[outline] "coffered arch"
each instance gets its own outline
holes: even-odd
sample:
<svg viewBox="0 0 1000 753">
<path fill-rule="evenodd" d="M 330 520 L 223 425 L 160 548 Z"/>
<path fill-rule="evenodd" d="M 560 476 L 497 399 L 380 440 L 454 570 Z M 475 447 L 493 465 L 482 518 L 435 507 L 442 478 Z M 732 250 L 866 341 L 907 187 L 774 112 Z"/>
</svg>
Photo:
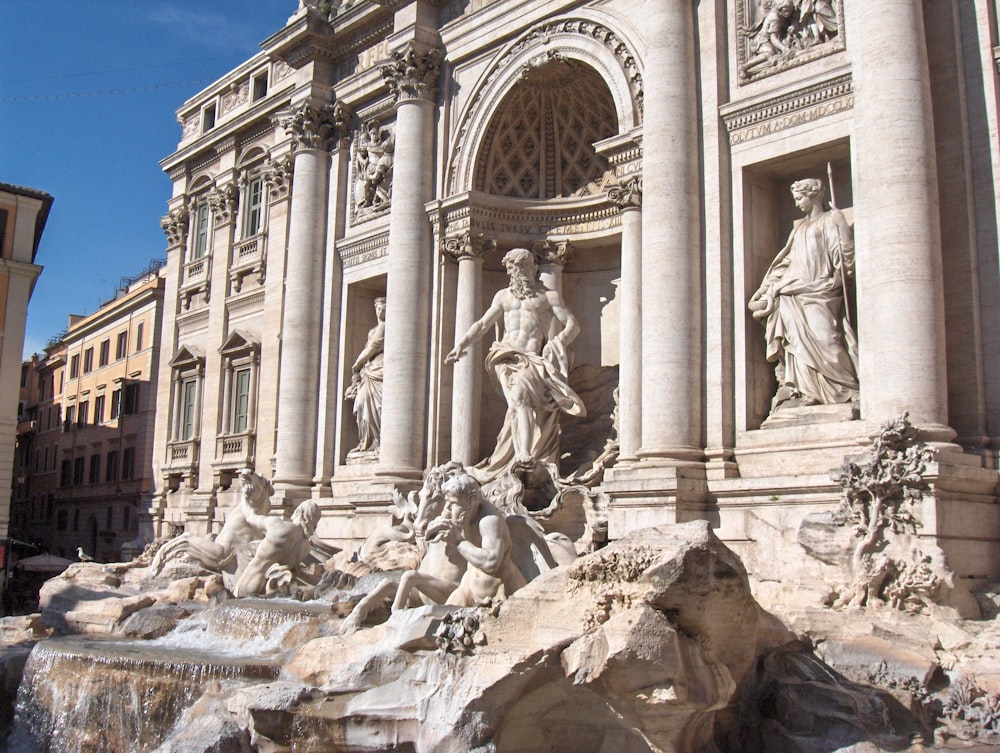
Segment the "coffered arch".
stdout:
<svg viewBox="0 0 1000 753">
<path fill-rule="evenodd" d="M 630 132 L 641 122 L 643 87 L 640 63 L 627 36 L 604 19 L 595 17 L 563 19 L 537 25 L 500 51 L 481 78 L 468 104 L 459 119 L 449 160 L 447 189 L 450 194 L 476 189 L 485 149 L 495 129 L 495 117 L 516 87 L 549 71 L 553 73 L 561 66 L 574 67 L 599 79 L 609 93 L 619 134 Z"/>
</svg>

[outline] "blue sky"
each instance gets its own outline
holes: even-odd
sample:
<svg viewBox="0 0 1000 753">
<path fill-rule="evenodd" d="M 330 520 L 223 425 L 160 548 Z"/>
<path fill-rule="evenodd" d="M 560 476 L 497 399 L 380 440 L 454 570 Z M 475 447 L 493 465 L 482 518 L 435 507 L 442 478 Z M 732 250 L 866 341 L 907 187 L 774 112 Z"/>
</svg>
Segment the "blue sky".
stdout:
<svg viewBox="0 0 1000 753">
<path fill-rule="evenodd" d="M 281 28 L 298 7 L 298 0 L 173 0 L 0 0 L 0 51 L 0 181 L 45 190 L 56 198 L 35 261 L 44 267 L 29 306 L 24 354 L 40 351 L 51 336 L 65 328 L 69 314 L 90 314 L 113 296 L 121 278 L 139 274 L 154 258 L 164 258 L 166 242 L 158 223 L 171 192 L 170 182 L 157 163 L 175 149 L 181 134 L 174 113 L 184 101 L 258 51 L 260 42 Z"/>
</svg>

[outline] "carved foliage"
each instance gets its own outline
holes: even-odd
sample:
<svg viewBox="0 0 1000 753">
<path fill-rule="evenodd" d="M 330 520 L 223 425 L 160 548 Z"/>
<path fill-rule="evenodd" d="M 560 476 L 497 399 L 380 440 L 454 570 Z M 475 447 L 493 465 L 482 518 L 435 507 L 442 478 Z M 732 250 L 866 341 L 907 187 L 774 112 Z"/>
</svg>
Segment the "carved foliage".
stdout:
<svg viewBox="0 0 1000 753">
<path fill-rule="evenodd" d="M 234 220 L 238 203 L 239 190 L 235 184 L 231 183 L 217 187 L 208 194 L 208 202 L 217 225 L 224 225 Z"/>
<path fill-rule="evenodd" d="M 161 218 L 161 227 L 166 235 L 168 240 L 168 246 L 171 248 L 179 246 L 183 244 L 187 235 L 189 214 L 187 208 L 180 208 L 169 213 Z"/>
<path fill-rule="evenodd" d="M 277 118 L 278 122 L 295 140 L 298 149 L 330 149 L 334 142 L 341 137 L 345 129 L 344 110 L 332 104 L 317 105 L 311 102 L 304 102 L 279 114 Z"/>
<path fill-rule="evenodd" d="M 890 548 L 889 534 L 905 537 L 914 535 L 920 527 L 919 508 L 924 492 L 930 487 L 923 477 L 927 464 L 934 460 L 934 450 L 917 440 L 917 432 L 905 414 L 885 423 L 873 441 L 868 460 L 860 463 L 845 461 L 843 468 L 831 475 L 843 485 L 842 501 L 834 516 L 836 525 L 852 525 L 858 541 L 852 558 L 853 580 L 850 590 L 839 599 L 835 606 L 862 606 L 884 602 L 901 609 L 917 610 L 934 601 L 950 574 L 945 565 L 913 546 L 907 558 L 898 547 Z"/>
<path fill-rule="evenodd" d="M 606 191 L 609 201 L 618 207 L 619 211 L 623 211 L 630 208 L 641 208 L 642 200 L 642 179 L 639 175 L 627 179 L 623 182 L 610 187 Z"/>
<path fill-rule="evenodd" d="M 419 51 L 411 42 L 399 49 L 392 51 L 389 61 L 380 66 L 380 72 L 396 100 L 421 99 L 434 101 L 438 92 L 436 84 L 439 75 L 442 58 L 442 52 L 438 49 L 432 48 L 424 52 Z"/>
<path fill-rule="evenodd" d="M 276 201 L 285 198 L 289 195 L 292 180 L 293 168 L 293 162 L 290 158 L 285 158 L 271 161 L 266 164 L 262 171 L 265 183 L 268 188 L 270 199 Z"/>
<path fill-rule="evenodd" d="M 473 233 L 469 231 L 443 238 L 441 242 L 442 251 L 459 261 L 465 259 L 481 258 L 496 248 L 496 240 L 481 233 Z"/>
<path fill-rule="evenodd" d="M 555 265 L 561 267 L 565 267 L 573 258 L 574 254 L 574 250 L 569 241 L 565 240 L 557 241 L 545 240 L 534 243 L 532 247 L 532 251 L 538 259 L 540 264 Z"/>
</svg>

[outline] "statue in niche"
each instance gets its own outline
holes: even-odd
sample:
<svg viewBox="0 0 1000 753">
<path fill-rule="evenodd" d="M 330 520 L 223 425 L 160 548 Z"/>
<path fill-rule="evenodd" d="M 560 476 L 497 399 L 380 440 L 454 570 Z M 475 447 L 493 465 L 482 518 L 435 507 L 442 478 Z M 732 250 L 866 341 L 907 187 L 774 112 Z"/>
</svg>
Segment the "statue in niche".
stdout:
<svg viewBox="0 0 1000 753">
<path fill-rule="evenodd" d="M 375 120 L 370 120 L 364 126 L 360 134 L 356 155 L 356 165 L 355 201 L 358 209 L 370 210 L 388 204 L 390 198 L 393 166 L 394 135 Z"/>
<path fill-rule="evenodd" d="M 758 290 L 752 296 L 748 305 L 754 318 L 764 322 L 767 360 L 774 362 L 778 388 L 772 404 L 772 413 L 783 407 L 857 402 L 859 394 L 857 371 L 857 340 L 847 313 L 845 295 L 847 279 L 854 274 L 854 246 L 852 232 L 842 212 L 833 207 L 824 211 L 824 187 L 819 179 L 806 179 L 792 183 L 791 190 L 796 205 L 806 216 L 793 227 L 786 244 L 771 263 Z"/>
<path fill-rule="evenodd" d="M 353 411 L 357 425 L 360 443 L 349 453 L 349 458 L 371 455 L 377 456 L 379 448 L 382 402 L 383 370 L 383 354 L 385 334 L 386 297 L 379 297 L 374 300 L 377 323 L 368 333 L 365 347 L 357 357 L 352 366 L 352 380 L 345 394 L 345 399 L 352 399 L 354 403 Z"/>
<path fill-rule="evenodd" d="M 490 347 L 485 362 L 508 406 L 503 426 L 498 436 L 494 453 L 469 471 L 481 482 L 489 481 L 511 468 L 531 468 L 538 462 L 557 463 L 559 452 L 559 412 L 582 417 L 586 412 L 582 399 L 569 387 L 570 345 L 579 333 L 579 325 L 558 291 L 548 289 L 539 281 L 537 266 L 533 255 L 528 249 L 519 248 L 509 251 L 502 260 L 510 278 L 510 286 L 497 292 L 484 316 L 471 326 L 446 356 L 445 363 L 454 363 L 462 357 L 469 346 L 502 321 L 505 334 Z"/>
</svg>

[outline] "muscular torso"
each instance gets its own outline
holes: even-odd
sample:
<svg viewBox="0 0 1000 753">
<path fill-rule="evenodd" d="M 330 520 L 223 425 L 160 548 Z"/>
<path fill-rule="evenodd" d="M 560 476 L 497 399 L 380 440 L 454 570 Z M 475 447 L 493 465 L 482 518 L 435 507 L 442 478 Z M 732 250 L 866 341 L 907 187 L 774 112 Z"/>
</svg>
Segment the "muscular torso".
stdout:
<svg viewBox="0 0 1000 753">
<path fill-rule="evenodd" d="M 501 342 L 523 351 L 536 354 L 540 353 L 554 316 L 551 304 L 544 293 L 537 293 L 524 300 L 517 298 L 508 291 L 504 291 L 504 335 Z"/>
</svg>

